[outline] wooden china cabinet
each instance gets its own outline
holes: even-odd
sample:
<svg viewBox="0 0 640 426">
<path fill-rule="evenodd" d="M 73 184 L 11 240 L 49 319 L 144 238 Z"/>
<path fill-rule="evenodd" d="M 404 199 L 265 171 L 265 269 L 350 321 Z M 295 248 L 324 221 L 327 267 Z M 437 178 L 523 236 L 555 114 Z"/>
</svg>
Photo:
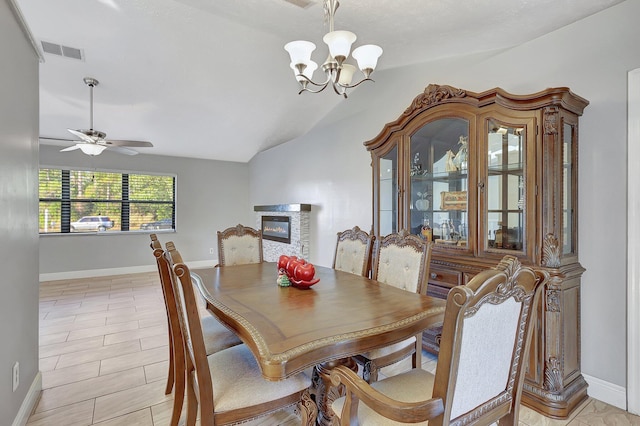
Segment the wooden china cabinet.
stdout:
<svg viewBox="0 0 640 426">
<path fill-rule="evenodd" d="M 429 85 L 394 122 L 388 123 L 377 136 L 364 144 L 372 156 L 373 180 L 373 231 L 377 237 L 404 229 L 435 241 L 432 257 L 428 295 L 445 298 L 451 287 L 468 282 L 479 271 L 495 266 L 505 254 L 518 256 L 522 263 L 547 270 L 552 278 L 538 307 L 537 330 L 531 345 L 523 395 L 524 404 L 550 417 L 564 418 L 587 397 L 587 385 L 580 371 L 580 279 L 584 270 L 578 261 L 577 240 L 577 187 L 578 119 L 589 102 L 563 87 L 553 88 L 529 95 L 512 95 L 499 88 L 480 93 L 470 92 L 449 86 Z M 423 340 L 426 350 L 437 351 L 438 328 L 425 331 Z"/>
</svg>

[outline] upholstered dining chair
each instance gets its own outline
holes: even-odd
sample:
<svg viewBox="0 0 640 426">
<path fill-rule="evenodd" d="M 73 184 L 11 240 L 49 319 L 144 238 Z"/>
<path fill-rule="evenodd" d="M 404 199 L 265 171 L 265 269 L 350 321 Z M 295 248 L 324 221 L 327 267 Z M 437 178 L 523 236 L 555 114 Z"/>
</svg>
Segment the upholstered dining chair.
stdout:
<svg viewBox="0 0 640 426">
<path fill-rule="evenodd" d="M 405 230 L 375 240 L 372 273 L 372 278 L 380 282 L 422 295 L 426 294 L 432 248 L 432 244 Z M 364 353 L 353 357 L 363 368 L 363 378 L 370 383 L 376 381 L 379 369 L 396 363 L 410 356 L 412 357 L 412 368 L 421 366 L 422 344 L 422 333 L 400 342 Z"/>
<path fill-rule="evenodd" d="M 470 280 L 468 284 L 455 287 L 448 294 L 440 349 L 435 376 L 420 368 L 381 380 L 370 385 L 346 368 L 338 367 L 331 372 L 332 385 L 345 384 L 346 396 L 335 400 L 332 406 L 342 425 L 426 424 L 430 426 L 453 425 L 488 425 L 497 421 L 501 424 L 517 425 L 526 360 L 534 324 L 536 308 L 542 289 L 549 278 L 549 273 L 523 266 L 515 256 L 505 256 L 496 267 L 479 273 Z"/>
<path fill-rule="evenodd" d="M 186 425 L 191 426 L 195 424 L 199 406 L 201 425 L 206 426 L 243 423 L 281 409 L 296 405 L 301 418 L 301 424 L 305 426 L 315 425 L 317 414 L 317 406 L 310 396 L 311 379 L 304 373 L 300 373 L 281 381 L 269 381 L 263 378 L 261 371 L 254 356 L 246 345 L 235 346 L 210 355 L 206 354 L 203 337 L 203 331 L 199 320 L 190 271 L 173 244 L 169 241 L 166 245 L 165 257 L 170 266 L 182 332 L 175 341 L 184 347 L 184 359 L 187 375 L 187 408 Z"/>
<path fill-rule="evenodd" d="M 223 231 L 217 231 L 219 261 L 218 266 L 259 263 L 263 262 L 262 232 L 258 230 L 238 224 L 237 226 L 228 228 Z"/>
<path fill-rule="evenodd" d="M 171 393 L 175 384 L 175 391 L 171 422 L 171 426 L 177 425 L 180 417 L 184 400 L 185 380 L 185 373 L 184 364 L 177 361 L 184 358 L 182 345 L 176 343 L 175 335 L 180 333 L 180 329 L 171 278 L 171 272 L 160 243 L 155 234 L 151 234 L 151 247 L 156 260 L 167 314 L 169 334 L 169 368 L 165 394 Z M 205 343 L 205 350 L 208 355 L 242 343 L 236 334 L 226 328 L 211 314 L 207 312 L 204 306 L 204 300 L 200 297 L 198 304 L 198 310 Z"/>
<path fill-rule="evenodd" d="M 357 225 L 353 228 L 337 233 L 337 240 L 332 267 L 334 269 L 368 277 L 370 268 L 373 243 L 375 237 L 362 230 Z"/>
</svg>

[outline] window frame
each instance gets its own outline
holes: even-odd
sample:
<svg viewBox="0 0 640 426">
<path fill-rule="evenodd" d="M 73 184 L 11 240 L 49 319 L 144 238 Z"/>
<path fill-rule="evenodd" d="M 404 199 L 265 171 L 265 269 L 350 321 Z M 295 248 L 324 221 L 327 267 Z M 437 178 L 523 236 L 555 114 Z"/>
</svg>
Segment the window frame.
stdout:
<svg viewBox="0 0 640 426">
<path fill-rule="evenodd" d="M 176 232 L 177 226 L 177 174 L 171 173 L 126 170 L 62 166 L 40 164 L 38 172 L 46 169 L 60 171 L 61 175 L 61 189 L 59 198 L 41 198 L 38 192 L 38 223 L 40 224 L 42 212 L 40 207 L 43 203 L 60 203 L 60 230 L 56 232 L 43 232 L 43 228 L 39 225 L 39 236 L 100 235 L 112 235 L 136 233 L 169 233 Z M 71 205 L 75 203 L 93 203 L 102 202 L 120 204 L 120 216 L 109 218 L 113 221 L 117 220 L 121 226 L 120 230 L 72 232 L 70 228 L 71 221 Z M 122 187 L 122 192 L 119 199 L 85 198 L 71 198 L 70 183 L 69 176 L 74 172 L 110 173 L 120 175 L 120 183 Z M 131 175 L 154 176 L 173 178 L 173 189 L 172 200 L 137 200 L 129 198 L 129 179 Z M 173 226 L 169 229 L 129 229 L 131 214 L 131 204 L 170 204 L 172 213 L 171 220 Z M 109 216 L 104 214 L 86 215 L 89 216 Z M 84 217 L 77 217 L 77 222 Z M 37 182 L 40 186 L 40 175 Z M 65 171 L 67 174 L 65 182 Z M 126 178 L 126 183 L 122 181 Z"/>
</svg>

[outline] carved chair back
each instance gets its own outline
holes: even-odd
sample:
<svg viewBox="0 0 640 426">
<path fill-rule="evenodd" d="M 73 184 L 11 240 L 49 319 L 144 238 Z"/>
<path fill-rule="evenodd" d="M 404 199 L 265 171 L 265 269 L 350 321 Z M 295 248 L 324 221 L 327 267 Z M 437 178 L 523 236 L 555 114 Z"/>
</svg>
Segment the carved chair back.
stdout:
<svg viewBox="0 0 640 426">
<path fill-rule="evenodd" d="M 238 224 L 237 226 L 228 228 L 223 231 L 217 231 L 218 244 L 219 266 L 258 263 L 263 262 L 262 232 L 258 230 Z"/>
<path fill-rule="evenodd" d="M 411 234 L 406 229 L 396 233 L 387 235 L 375 241 L 372 279 L 409 291 L 421 294 L 426 294 L 432 247 L 432 243 Z"/>
<path fill-rule="evenodd" d="M 439 358 L 436 371 L 433 398 L 443 398 L 444 406 L 443 424 L 468 424 L 481 419 L 479 424 L 490 424 L 507 415 L 506 424 L 516 424 L 523 384 L 526 357 L 533 327 L 534 311 L 543 286 L 549 277 L 547 273 L 522 266 L 516 257 L 506 255 L 495 268 L 477 274 L 467 285 L 454 287 L 448 294 Z"/>
<path fill-rule="evenodd" d="M 368 277 L 370 268 L 373 243 L 375 237 L 362 230 L 357 225 L 354 228 L 337 233 L 337 241 L 332 268 L 334 269 Z"/>
</svg>

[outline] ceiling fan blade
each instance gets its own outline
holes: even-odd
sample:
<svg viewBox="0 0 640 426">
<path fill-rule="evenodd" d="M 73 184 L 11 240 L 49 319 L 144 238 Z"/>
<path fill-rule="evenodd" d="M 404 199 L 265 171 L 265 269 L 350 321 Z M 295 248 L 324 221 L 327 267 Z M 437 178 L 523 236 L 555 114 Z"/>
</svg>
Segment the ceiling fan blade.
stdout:
<svg viewBox="0 0 640 426">
<path fill-rule="evenodd" d="M 123 147 L 153 147 L 153 143 L 146 141 L 123 140 L 105 140 L 104 143 L 110 147 L 114 146 Z"/>
<path fill-rule="evenodd" d="M 96 141 L 91 137 L 79 131 L 71 129 L 67 129 L 68 131 L 82 140 L 88 143 L 95 143 Z"/>
<path fill-rule="evenodd" d="M 78 149 L 80 149 L 80 145 L 78 144 L 60 150 L 60 152 L 66 152 Z"/>
<path fill-rule="evenodd" d="M 130 149 L 124 147 L 112 146 L 102 144 L 100 145 L 106 146 L 108 150 L 118 153 L 128 155 L 137 155 L 138 153 L 137 151 Z"/>
</svg>

